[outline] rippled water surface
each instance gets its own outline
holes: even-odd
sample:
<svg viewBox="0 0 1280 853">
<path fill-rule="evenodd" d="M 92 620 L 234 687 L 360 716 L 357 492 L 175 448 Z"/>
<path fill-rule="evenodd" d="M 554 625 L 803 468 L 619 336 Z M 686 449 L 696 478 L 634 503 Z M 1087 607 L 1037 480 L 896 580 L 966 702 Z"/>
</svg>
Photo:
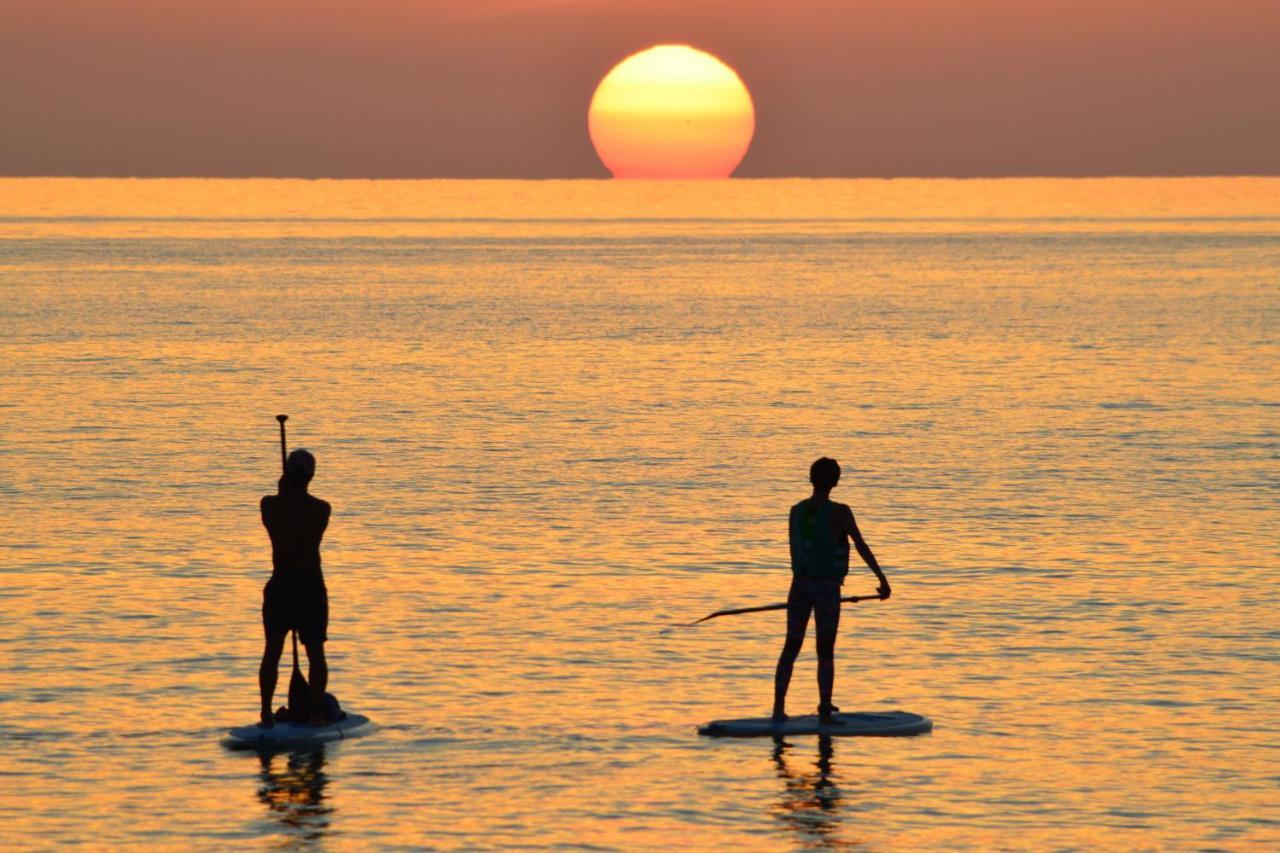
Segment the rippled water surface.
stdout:
<svg viewBox="0 0 1280 853">
<path fill-rule="evenodd" d="M 0 844 L 230 848 L 234 846 L 701 848 L 1274 848 L 1280 844 L 1280 523 L 1280 334 L 1280 180 L 740 182 L 710 184 L 0 181 Z M 837 701 L 847 709 L 908 709 L 934 718 L 936 731 L 918 738 L 718 742 L 696 736 L 699 721 L 767 712 L 783 617 L 764 613 L 677 627 L 714 609 L 783 600 L 787 585 L 786 515 L 818 454 L 836 455 L 847 470 L 840 489 L 895 585 L 893 599 L 849 606 L 838 647 Z M 382 729 L 313 754 L 243 755 L 221 749 L 221 732 L 255 717 L 260 594 L 271 563 L 256 507 L 279 470 L 275 413 L 289 412 L 292 441 L 320 459 L 314 491 L 335 506 L 323 557 L 332 600 L 331 690 Z M 792 710 L 816 703 L 810 646 L 798 664 Z M 875 578 L 855 569 L 846 590 L 870 593 Z"/>
</svg>

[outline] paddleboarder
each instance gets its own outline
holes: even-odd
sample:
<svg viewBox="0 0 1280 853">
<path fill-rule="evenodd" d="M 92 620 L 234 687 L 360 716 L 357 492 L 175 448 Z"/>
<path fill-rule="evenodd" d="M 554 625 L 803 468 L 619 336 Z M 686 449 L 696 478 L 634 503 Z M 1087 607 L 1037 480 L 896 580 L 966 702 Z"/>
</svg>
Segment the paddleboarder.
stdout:
<svg viewBox="0 0 1280 853">
<path fill-rule="evenodd" d="M 264 587 L 262 612 L 265 638 L 265 647 L 259 673 L 261 700 L 260 726 L 271 728 L 274 724 L 272 701 L 278 679 L 278 666 L 288 631 L 295 630 L 306 651 L 309 664 L 309 722 L 313 725 L 325 725 L 325 693 L 328 677 L 324 646 L 327 639 L 328 605 L 327 592 L 321 570 L 320 544 L 331 515 L 330 505 L 308 493 L 308 486 L 315 473 L 315 458 L 310 452 L 298 448 L 288 455 L 277 494 L 263 497 L 260 504 L 261 516 L 272 543 L 273 575 Z"/>
<path fill-rule="evenodd" d="M 787 635 L 776 669 L 773 720 L 786 721 L 785 702 L 795 661 L 802 647 L 811 612 L 815 620 L 820 703 L 818 709 L 821 723 L 838 724 L 832 699 L 834 676 L 834 651 L 841 608 L 840 589 L 849 568 L 850 539 L 861 558 L 879 579 L 878 593 L 881 599 L 890 598 L 890 586 L 874 555 L 863 539 L 851 510 L 847 505 L 831 501 L 830 492 L 839 482 L 841 470 L 837 460 L 825 457 L 815 460 L 810 469 L 811 496 L 792 507 L 789 522 L 790 551 L 793 576 L 787 603 Z"/>
</svg>

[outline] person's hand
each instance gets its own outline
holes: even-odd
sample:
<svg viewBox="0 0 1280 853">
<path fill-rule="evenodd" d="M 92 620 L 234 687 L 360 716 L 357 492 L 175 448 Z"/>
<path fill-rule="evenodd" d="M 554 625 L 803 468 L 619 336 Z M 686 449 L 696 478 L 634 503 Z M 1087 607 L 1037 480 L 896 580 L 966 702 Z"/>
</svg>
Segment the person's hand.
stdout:
<svg viewBox="0 0 1280 853">
<path fill-rule="evenodd" d="M 877 591 L 881 600 L 885 600 L 889 598 L 891 594 L 891 589 L 887 579 L 882 578 Z"/>
</svg>

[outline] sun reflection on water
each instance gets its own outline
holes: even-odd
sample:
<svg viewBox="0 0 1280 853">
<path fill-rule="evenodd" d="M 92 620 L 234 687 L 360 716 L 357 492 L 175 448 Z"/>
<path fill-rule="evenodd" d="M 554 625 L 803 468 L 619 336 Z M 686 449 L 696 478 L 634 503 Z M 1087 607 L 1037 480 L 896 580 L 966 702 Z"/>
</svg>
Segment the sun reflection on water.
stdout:
<svg viewBox="0 0 1280 853">
<path fill-rule="evenodd" d="M 328 846 L 747 848 L 856 843 L 880 849 L 1276 847 L 1275 708 L 1280 706 L 1276 512 L 1280 181 L 749 181 L 707 186 L 588 183 L 0 181 L 0 366 L 0 832 L 38 843 L 217 847 L 312 835 Z M 848 472 L 839 489 L 894 584 L 893 599 L 848 608 L 837 648 L 837 705 L 924 712 L 939 725 L 931 738 L 818 742 L 711 744 L 693 734 L 697 722 L 767 713 L 783 621 L 764 613 L 658 633 L 722 608 L 780 601 L 787 588 L 786 514 L 819 453 L 837 456 Z M 279 471 L 275 412 L 289 412 L 292 442 L 317 452 L 315 491 L 335 506 L 323 559 L 331 597 L 330 690 L 380 731 L 321 756 L 276 756 L 259 769 L 215 746 L 227 727 L 255 719 L 261 592 L 271 564 L 256 505 Z M 816 703 L 808 648 L 796 673 L 795 701 Z M 874 589 L 870 573 L 850 578 L 850 594 Z"/>
</svg>

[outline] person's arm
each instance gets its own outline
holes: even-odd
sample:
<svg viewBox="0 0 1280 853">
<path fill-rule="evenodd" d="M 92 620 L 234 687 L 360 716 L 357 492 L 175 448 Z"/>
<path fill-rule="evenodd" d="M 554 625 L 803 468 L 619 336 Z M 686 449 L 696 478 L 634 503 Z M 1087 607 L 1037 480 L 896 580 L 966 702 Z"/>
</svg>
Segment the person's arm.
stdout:
<svg viewBox="0 0 1280 853">
<path fill-rule="evenodd" d="M 851 509 L 847 509 L 846 521 L 846 532 L 851 538 L 857 553 L 874 573 L 880 581 L 878 591 L 881 599 L 888 599 L 891 594 L 891 589 L 888 581 L 871 550 L 862 537 Z"/>
<path fill-rule="evenodd" d="M 791 561 L 790 566 L 794 573 L 799 562 L 799 533 L 797 527 L 797 513 L 799 506 L 792 506 L 789 515 L 788 527 L 789 541 L 789 548 Z"/>
<path fill-rule="evenodd" d="M 325 532 L 331 516 L 331 506 L 328 502 L 321 500 L 320 502 L 322 510 L 321 512 L 320 533 L 320 539 L 322 539 Z"/>
</svg>

